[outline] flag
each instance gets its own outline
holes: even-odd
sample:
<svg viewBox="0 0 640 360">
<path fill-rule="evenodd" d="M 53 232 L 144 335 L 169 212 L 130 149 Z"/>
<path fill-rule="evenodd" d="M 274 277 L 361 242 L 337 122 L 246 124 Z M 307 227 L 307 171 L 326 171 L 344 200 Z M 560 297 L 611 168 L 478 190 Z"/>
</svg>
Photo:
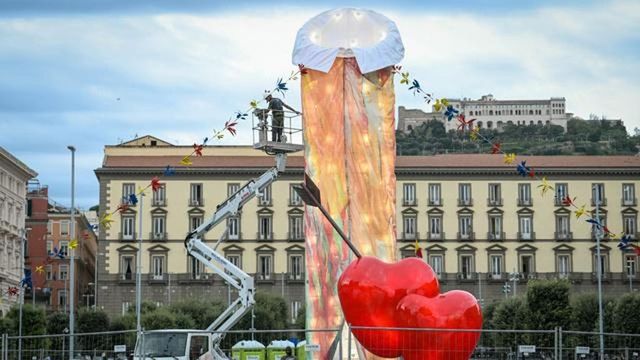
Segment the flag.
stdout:
<svg viewBox="0 0 640 360">
<path fill-rule="evenodd" d="M 423 259 L 422 250 L 419 245 L 417 238 L 416 237 L 414 248 L 415 256 Z"/>
</svg>

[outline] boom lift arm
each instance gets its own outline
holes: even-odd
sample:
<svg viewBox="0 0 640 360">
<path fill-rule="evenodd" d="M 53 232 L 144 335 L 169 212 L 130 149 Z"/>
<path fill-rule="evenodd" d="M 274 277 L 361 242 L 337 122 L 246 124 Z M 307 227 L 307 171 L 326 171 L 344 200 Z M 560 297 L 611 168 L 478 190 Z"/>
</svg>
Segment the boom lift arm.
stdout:
<svg viewBox="0 0 640 360">
<path fill-rule="evenodd" d="M 217 247 L 227 234 L 228 230 L 226 230 L 213 249 L 202 241 L 202 236 L 211 229 L 231 216 L 235 216 L 249 200 L 258 195 L 270 184 L 276 180 L 279 174 L 285 170 L 287 153 L 276 153 L 276 165 L 257 178 L 251 180 L 217 207 L 214 215 L 186 236 L 184 243 L 189 254 L 197 259 L 214 272 L 220 276 L 233 287 L 238 290 L 239 296 L 216 320 L 207 327 L 206 331 L 215 331 L 214 338 L 215 357 L 225 359 L 224 355 L 217 346 L 222 339 L 225 332 L 231 329 L 251 308 L 255 302 L 254 296 L 255 290 L 253 278 L 216 251 Z"/>
</svg>

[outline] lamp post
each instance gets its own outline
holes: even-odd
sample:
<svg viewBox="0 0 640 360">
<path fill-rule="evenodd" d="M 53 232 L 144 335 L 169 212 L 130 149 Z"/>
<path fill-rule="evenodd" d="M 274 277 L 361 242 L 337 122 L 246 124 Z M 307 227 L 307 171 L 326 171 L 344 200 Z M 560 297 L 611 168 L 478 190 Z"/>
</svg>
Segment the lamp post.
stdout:
<svg viewBox="0 0 640 360">
<path fill-rule="evenodd" d="M 604 335 L 602 291 L 602 262 L 600 245 L 602 234 L 602 229 L 596 225 L 595 231 L 596 239 L 596 255 L 597 259 L 596 263 L 597 269 L 598 298 L 599 320 L 599 332 L 600 354 L 600 359 L 604 360 Z M 595 216 L 597 221 L 600 222 L 600 205 L 601 199 L 600 188 L 597 184 L 593 189 L 594 190 L 595 204 Z"/>
<path fill-rule="evenodd" d="M 70 335 L 69 346 L 69 359 L 73 360 L 74 346 L 74 336 L 75 316 L 74 312 L 75 294 L 75 269 L 74 252 L 73 249 L 70 253 L 70 283 L 69 288 L 70 292 L 69 301 L 69 331 Z M 70 213 L 71 217 L 70 233 L 72 242 L 75 236 L 75 152 L 76 150 L 74 146 L 70 145 L 66 147 L 71 151 L 71 209 Z"/>
<path fill-rule="evenodd" d="M 140 336 L 141 328 L 141 277 L 142 267 L 141 263 L 142 251 L 142 228 L 143 208 L 143 204 L 144 194 L 140 192 L 139 206 L 140 204 L 139 215 L 138 242 L 137 260 L 136 283 L 136 328 L 138 333 L 138 337 Z"/>
</svg>

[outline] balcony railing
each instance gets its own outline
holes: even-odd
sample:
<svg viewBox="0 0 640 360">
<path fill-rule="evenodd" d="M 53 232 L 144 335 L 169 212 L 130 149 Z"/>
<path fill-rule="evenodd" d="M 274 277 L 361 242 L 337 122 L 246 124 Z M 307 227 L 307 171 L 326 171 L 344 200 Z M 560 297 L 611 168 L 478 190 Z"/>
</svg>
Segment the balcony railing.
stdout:
<svg viewBox="0 0 640 360">
<path fill-rule="evenodd" d="M 505 232 L 488 232 L 487 235 L 487 239 L 490 240 L 505 240 L 506 236 L 505 237 Z"/>
<path fill-rule="evenodd" d="M 166 232 L 154 233 L 156 232 L 153 232 L 149 233 L 149 238 L 153 241 L 166 241 L 168 237 L 168 235 Z"/>
<path fill-rule="evenodd" d="M 119 276 L 119 281 L 122 282 L 135 282 L 136 277 L 135 273 L 120 273 Z"/>
<path fill-rule="evenodd" d="M 289 203 L 288 201 L 289 206 L 301 206 L 303 205 L 302 200 L 298 198 L 295 202 L 293 199 L 289 199 Z"/>
<path fill-rule="evenodd" d="M 273 232 L 267 233 L 258 232 L 257 234 L 256 232 L 256 239 L 259 240 L 273 240 L 274 236 L 274 234 Z"/>
<path fill-rule="evenodd" d="M 605 198 L 603 198 L 600 203 L 600 206 L 607 206 L 607 199 Z M 591 199 L 591 206 L 595 207 L 596 205 L 596 199 Z"/>
<path fill-rule="evenodd" d="M 287 280 L 290 282 L 304 282 L 305 280 L 305 273 L 303 272 L 299 272 L 301 273 L 288 273 L 287 276 Z"/>
<path fill-rule="evenodd" d="M 459 231 L 457 234 L 457 239 L 460 240 L 464 241 L 465 240 L 474 240 L 475 238 L 475 232 L 470 232 L 466 234 L 461 234 Z"/>
<path fill-rule="evenodd" d="M 442 199 L 438 198 L 439 199 L 429 199 L 428 201 L 428 205 L 431 206 L 441 206 L 442 204 Z"/>
<path fill-rule="evenodd" d="M 532 206 L 532 200 L 531 198 L 525 199 L 518 198 L 517 203 L 518 206 Z"/>
<path fill-rule="evenodd" d="M 264 199 L 261 197 L 259 197 L 258 200 L 258 205 L 261 206 L 272 206 L 272 198 Z"/>
<path fill-rule="evenodd" d="M 573 239 L 573 235 L 572 232 L 554 232 L 554 238 L 557 240 L 571 240 Z"/>
<path fill-rule="evenodd" d="M 441 233 L 428 233 L 428 240 L 444 240 L 445 238 L 445 233 L 443 232 L 439 232 Z"/>
<path fill-rule="evenodd" d="M 137 239 L 137 233 L 135 232 L 131 234 L 124 234 L 121 232 L 120 232 L 118 237 L 120 241 L 133 241 Z"/>
<path fill-rule="evenodd" d="M 473 199 L 458 199 L 458 206 L 473 206 Z"/>
<path fill-rule="evenodd" d="M 502 206 L 503 204 L 503 200 L 502 198 L 492 199 L 488 198 L 490 199 L 487 199 L 487 205 L 490 206 Z"/>
<path fill-rule="evenodd" d="M 403 206 L 417 206 L 417 199 L 413 198 L 403 198 Z"/>
<path fill-rule="evenodd" d="M 531 232 L 527 233 L 518 232 L 517 234 L 518 240 L 524 240 L 522 241 L 531 240 L 535 240 L 535 232 Z"/>
<path fill-rule="evenodd" d="M 237 241 L 242 239 L 243 238 L 243 234 L 244 233 L 240 232 L 236 234 L 227 234 L 227 240 L 232 241 Z"/>
<path fill-rule="evenodd" d="M 167 277 L 168 278 L 166 273 L 164 273 L 160 275 L 156 274 L 147 274 L 148 278 L 147 278 L 150 283 L 164 283 L 167 281 Z"/>
<path fill-rule="evenodd" d="M 488 280 L 494 282 L 501 282 L 505 280 L 507 278 L 505 273 L 489 273 L 488 276 Z"/>
<path fill-rule="evenodd" d="M 420 238 L 419 233 L 420 232 L 408 233 L 404 233 L 403 231 L 402 236 L 402 241 L 413 241 Z"/>
<path fill-rule="evenodd" d="M 271 273 L 256 273 L 255 276 L 256 280 L 260 282 L 274 282 L 275 280 L 275 274 Z"/>
<path fill-rule="evenodd" d="M 460 281 L 475 281 L 477 278 L 477 274 L 474 272 L 467 273 L 463 272 L 459 272 L 458 274 L 457 272 L 456 278 Z"/>
<path fill-rule="evenodd" d="M 621 199 L 621 205 L 624 206 L 637 206 L 637 200 L 635 197 L 631 199 Z"/>
<path fill-rule="evenodd" d="M 162 198 L 164 199 L 153 199 L 152 202 L 152 206 L 162 207 L 167 206 L 167 202 L 166 198 Z"/>
<path fill-rule="evenodd" d="M 204 206 L 204 202 L 202 198 L 190 198 L 189 201 L 189 206 L 194 207 L 200 207 Z"/>
<path fill-rule="evenodd" d="M 291 241 L 296 241 L 303 240 L 305 239 L 304 234 L 303 232 L 288 232 L 287 235 L 287 239 Z"/>
</svg>

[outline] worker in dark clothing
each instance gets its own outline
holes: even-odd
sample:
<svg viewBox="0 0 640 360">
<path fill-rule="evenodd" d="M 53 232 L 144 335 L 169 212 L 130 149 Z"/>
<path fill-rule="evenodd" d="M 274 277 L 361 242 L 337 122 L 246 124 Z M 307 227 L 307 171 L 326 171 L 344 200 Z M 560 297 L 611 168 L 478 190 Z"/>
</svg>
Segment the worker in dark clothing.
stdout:
<svg viewBox="0 0 640 360">
<path fill-rule="evenodd" d="M 296 357 L 292 355 L 292 348 L 289 346 L 287 346 L 285 350 L 285 356 L 280 359 L 283 360 L 296 360 Z"/>
<path fill-rule="evenodd" d="M 272 115 L 272 142 L 282 142 L 282 136 L 284 124 L 284 108 L 294 112 L 299 115 L 302 114 L 296 110 L 284 103 L 281 99 L 273 97 L 270 93 L 265 98 L 268 104 L 268 111 L 271 111 Z"/>
</svg>

